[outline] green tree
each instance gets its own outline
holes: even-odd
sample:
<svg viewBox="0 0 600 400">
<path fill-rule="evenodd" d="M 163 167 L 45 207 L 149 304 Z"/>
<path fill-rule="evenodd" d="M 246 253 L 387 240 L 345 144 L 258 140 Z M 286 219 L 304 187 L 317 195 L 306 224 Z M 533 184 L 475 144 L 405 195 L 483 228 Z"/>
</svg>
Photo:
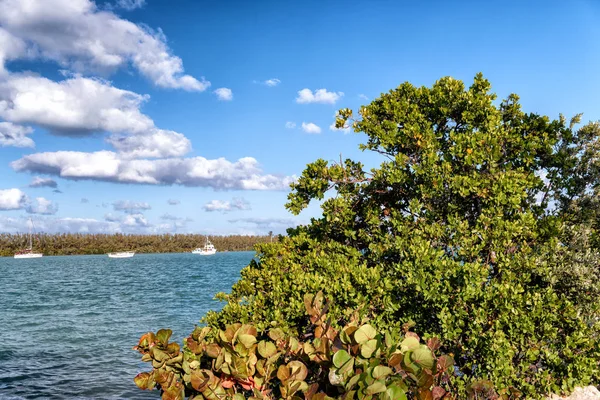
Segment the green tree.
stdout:
<svg viewBox="0 0 600 400">
<path fill-rule="evenodd" d="M 523 112 L 516 94 L 498 103 L 489 82 L 478 74 L 468 89 L 461 81 L 443 77 L 430 88 L 403 84 L 362 107 L 356 120 L 349 109 L 339 110 L 336 126 L 349 126 L 368 137 L 361 149 L 382 155 L 380 167 L 367 171 L 359 161 L 347 160 L 332 164 L 320 159 L 308 165 L 289 196 L 288 210 L 298 215 L 312 200 L 322 200 L 323 216 L 292 230 L 279 243 L 258 245 L 259 258 L 242 271 L 242 277 L 230 293 L 217 296 L 227 302 L 221 312 L 207 315 L 208 324 L 221 327 L 230 322 L 251 322 L 261 330 L 276 325 L 292 333 L 301 333 L 309 324 L 303 312 L 302 296 L 322 290 L 332 302 L 331 317 L 343 320 L 356 310 L 381 329 L 415 323 L 419 332 L 442 338 L 444 352 L 454 354 L 458 371 L 451 383 L 458 394 L 464 395 L 468 382 L 487 378 L 499 389 L 517 388 L 528 398 L 541 397 L 541 393 L 562 392 L 600 375 L 599 358 L 598 290 L 593 283 L 598 276 L 599 145 L 600 125 L 592 122 L 576 130 L 580 115 L 568 122 L 562 115 L 556 121 L 542 115 Z"/>
</svg>

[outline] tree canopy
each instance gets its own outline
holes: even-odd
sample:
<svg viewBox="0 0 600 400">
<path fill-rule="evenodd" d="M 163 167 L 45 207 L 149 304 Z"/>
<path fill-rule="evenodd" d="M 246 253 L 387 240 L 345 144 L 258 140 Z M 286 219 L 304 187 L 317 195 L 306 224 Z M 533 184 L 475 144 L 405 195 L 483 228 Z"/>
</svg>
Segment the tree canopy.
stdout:
<svg viewBox="0 0 600 400">
<path fill-rule="evenodd" d="M 469 87 L 460 81 L 446 76 L 427 88 L 405 83 L 360 108 L 356 119 L 350 109 L 340 109 L 336 124 L 367 136 L 361 150 L 379 153 L 382 165 L 367 171 L 361 162 L 348 159 L 334 164 L 321 159 L 309 164 L 292 189 L 287 208 L 297 215 L 312 201 L 322 201 L 323 216 L 292 230 L 278 243 L 258 245 L 259 258 L 246 267 L 230 294 L 218 295 L 226 303 L 222 311 L 208 314 L 204 321 L 216 328 L 235 322 L 252 323 L 261 331 L 276 326 L 292 334 L 301 334 L 310 324 L 304 312 L 303 296 L 320 291 L 332 302 L 328 314 L 342 325 L 356 311 L 381 330 L 409 324 L 426 337 L 440 337 L 443 352 L 454 354 L 457 370 L 450 383 L 456 393 L 465 393 L 468 382 L 488 378 L 496 388 L 515 387 L 530 399 L 543 393 L 567 391 L 576 384 L 586 384 L 599 374 L 598 282 L 599 148 L 600 124 L 593 122 L 579 127 L 581 116 L 552 118 L 522 111 L 517 94 L 498 102 L 489 82 L 479 73 Z"/>
</svg>

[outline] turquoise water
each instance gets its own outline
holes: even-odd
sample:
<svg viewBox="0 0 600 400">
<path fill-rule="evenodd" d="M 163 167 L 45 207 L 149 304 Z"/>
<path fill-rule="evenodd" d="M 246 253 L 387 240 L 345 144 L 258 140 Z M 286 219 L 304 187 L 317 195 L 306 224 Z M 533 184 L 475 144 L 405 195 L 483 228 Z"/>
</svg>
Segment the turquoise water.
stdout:
<svg viewBox="0 0 600 400">
<path fill-rule="evenodd" d="M 232 284 L 239 279 L 239 272 L 253 257 L 253 252 L 229 252 L 207 257 L 189 254 L 139 254 L 129 259 L 110 259 L 106 256 L 44 257 L 40 259 L 24 259 L 0 258 L 0 399 L 159 399 L 158 392 L 143 392 L 134 385 L 133 378 L 138 372 L 149 369 L 132 348 L 143 333 L 169 327 L 174 331 L 173 338 L 179 342 L 190 333 L 200 318 L 210 309 L 218 309 L 221 304 L 211 299 L 218 291 L 229 291 Z"/>
</svg>

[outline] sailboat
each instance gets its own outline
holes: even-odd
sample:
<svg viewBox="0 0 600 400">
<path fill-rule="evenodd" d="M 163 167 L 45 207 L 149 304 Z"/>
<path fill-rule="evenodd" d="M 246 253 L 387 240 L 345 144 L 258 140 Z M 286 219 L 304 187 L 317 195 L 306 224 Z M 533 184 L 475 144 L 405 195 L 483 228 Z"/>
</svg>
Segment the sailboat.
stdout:
<svg viewBox="0 0 600 400">
<path fill-rule="evenodd" d="M 29 245 L 26 249 L 18 251 L 14 256 L 15 259 L 36 258 L 40 258 L 44 255 L 41 253 L 35 253 L 33 252 L 32 243 L 32 232 L 33 222 L 31 218 L 29 220 L 30 224 L 29 229 Z"/>
<path fill-rule="evenodd" d="M 216 254 L 217 251 L 213 244 L 212 244 L 208 238 L 208 236 L 206 236 L 206 241 L 205 246 L 201 248 L 197 248 L 192 251 L 193 254 L 204 255 L 212 255 Z"/>
</svg>

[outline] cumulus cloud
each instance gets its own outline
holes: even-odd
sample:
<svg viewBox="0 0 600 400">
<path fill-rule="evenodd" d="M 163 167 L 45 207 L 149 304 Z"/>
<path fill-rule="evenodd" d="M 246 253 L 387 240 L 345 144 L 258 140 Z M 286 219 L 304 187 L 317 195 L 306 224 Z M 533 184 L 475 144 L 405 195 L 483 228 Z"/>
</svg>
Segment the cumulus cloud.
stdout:
<svg viewBox="0 0 600 400">
<path fill-rule="evenodd" d="M 36 176 L 28 186 L 32 188 L 46 187 L 57 188 L 57 185 L 58 186 L 56 181 L 50 178 L 44 178 Z"/>
<path fill-rule="evenodd" d="M 233 94 L 231 89 L 227 88 L 219 88 L 214 91 L 214 92 L 217 96 L 218 100 L 223 101 L 231 101 L 233 98 Z"/>
<path fill-rule="evenodd" d="M 342 92 L 329 92 L 325 89 L 319 89 L 313 92 L 307 88 L 298 91 L 298 96 L 295 101 L 300 104 L 316 103 L 327 104 L 334 104 L 345 94 Z"/>
<path fill-rule="evenodd" d="M 0 147 L 6 147 L 10 146 L 15 147 L 34 147 L 35 145 L 33 140 L 27 136 L 33 132 L 33 128 L 18 125 L 8 122 L 0 122 Z"/>
<path fill-rule="evenodd" d="M 236 210 L 250 210 L 251 207 L 249 202 L 243 198 L 233 198 L 231 201 L 213 200 L 207 203 L 203 207 L 203 209 L 208 212 L 215 212 L 215 211 L 224 213 Z"/>
<path fill-rule="evenodd" d="M 365 94 L 359 94 L 358 97 L 364 100 L 368 100 L 367 101 L 369 100 L 369 96 L 368 98 Z"/>
<path fill-rule="evenodd" d="M 303 131 L 309 134 L 320 134 L 321 132 L 321 128 L 315 124 L 313 123 L 307 123 L 303 122 L 301 126 Z"/>
<path fill-rule="evenodd" d="M 209 82 L 184 74 L 183 62 L 179 57 L 172 55 L 166 43 L 166 38 L 162 31 L 155 31 L 121 18 L 110 12 L 99 10 L 94 2 L 89 0 L 1 0 L 0 5 L 0 24 L 4 33 L 0 35 L 0 43 L 10 45 L 1 50 L 0 61 L 27 57 L 54 60 L 62 66 L 81 72 L 111 71 L 121 67 L 132 66 L 159 87 L 184 89 L 190 91 L 203 91 L 210 86 Z M 118 4 L 122 3 L 127 6 L 135 6 L 142 3 L 138 0 L 119 0 Z"/>
<path fill-rule="evenodd" d="M 298 223 L 292 219 L 284 218 L 241 218 L 235 219 L 228 220 L 228 223 L 245 225 L 257 230 L 263 233 L 269 231 L 276 231 L 281 232 L 290 227 L 294 227 L 298 225 Z"/>
<path fill-rule="evenodd" d="M 107 213 L 106 215 L 105 213 L 104 219 L 109 222 L 119 222 L 122 220 L 122 216 L 120 215 L 116 215 L 112 213 Z"/>
<path fill-rule="evenodd" d="M 167 203 L 170 205 L 176 205 L 180 204 L 180 200 L 174 199 L 168 199 Z"/>
<path fill-rule="evenodd" d="M 134 228 L 147 227 L 152 226 L 147 220 L 143 214 L 139 213 L 134 214 L 129 214 L 124 217 L 121 222 L 122 225 L 129 228 Z"/>
<path fill-rule="evenodd" d="M 126 158 L 147 157 L 166 157 L 181 156 L 191 151 L 191 143 L 183 134 L 157 128 L 151 118 L 141 112 L 140 108 L 149 97 L 129 91 L 116 88 L 106 81 L 78 76 L 57 82 L 42 77 L 26 74 L 11 74 L 8 78 L 0 82 L 0 117 L 13 123 L 35 124 L 44 127 L 56 135 L 78 137 L 85 136 L 100 132 L 111 132 L 106 141 Z M 23 145 L 34 142 L 23 135 L 31 133 L 31 128 L 20 127 L 16 131 L 13 124 L 13 137 L 21 138 L 19 142 Z M 0 136 L 3 129 L 0 124 Z M 14 131 L 21 136 L 15 136 Z"/>
<path fill-rule="evenodd" d="M 14 188 L 12 189 L 6 189 L 0 190 L 0 210 L 16 210 L 24 208 L 28 202 L 28 198 L 24 192 L 19 189 Z"/>
<path fill-rule="evenodd" d="M 191 151 L 191 142 L 182 134 L 173 131 L 158 129 L 154 129 L 145 134 L 132 136 L 124 135 L 113 135 L 106 140 L 111 144 L 116 150 L 120 152 L 122 157 L 127 158 L 155 158 L 174 157 L 181 156 Z"/>
<path fill-rule="evenodd" d="M 116 7 L 130 11 L 135 9 L 144 7 L 146 2 L 146 0 L 117 0 L 115 4 Z"/>
<path fill-rule="evenodd" d="M 67 218 L 45 217 L 37 217 L 35 221 L 36 231 L 51 233 L 65 233 L 69 232 L 74 233 L 114 233 L 122 231 L 119 224 L 113 223 L 87 218 Z M 16 218 L 0 216 L 0 231 L 5 232 L 23 232 L 29 230 L 28 219 L 24 218 Z"/>
<path fill-rule="evenodd" d="M 120 200 L 113 203 L 113 209 L 116 211 L 122 211 L 128 213 L 134 213 L 141 210 L 148 210 L 152 208 L 148 203 L 144 202 L 135 202 L 127 200 Z"/>
<path fill-rule="evenodd" d="M 27 205 L 26 209 L 27 213 L 33 214 L 50 215 L 56 214 L 58 210 L 58 205 L 51 201 L 42 197 L 37 197 L 34 201 Z"/>
<path fill-rule="evenodd" d="M 296 123 L 295 122 L 287 121 L 285 125 L 285 128 L 288 129 L 294 129 L 296 127 Z"/>
<path fill-rule="evenodd" d="M 140 106 L 149 97 L 113 87 L 106 81 L 77 76 L 57 82 L 42 77 L 24 74 L 11 74 L 10 77 L 0 83 L 0 117 L 15 123 L 27 123 L 40 125 L 59 135 L 72 136 L 82 136 L 101 131 L 143 133 L 154 127 L 153 120 L 140 112 Z"/>
<path fill-rule="evenodd" d="M 210 187 L 223 190 L 231 189 L 252 190 L 286 190 L 295 178 L 263 174 L 256 159 L 247 157 L 231 162 L 223 158 L 209 160 L 203 157 L 178 158 L 151 160 L 143 159 L 139 160 L 121 159 L 118 154 L 108 151 L 100 151 L 91 153 L 67 151 L 29 154 L 10 164 L 15 171 L 52 175 L 71 180 L 91 180 L 121 183 L 129 183 L 159 185 L 178 185 L 198 187 Z"/>
</svg>

